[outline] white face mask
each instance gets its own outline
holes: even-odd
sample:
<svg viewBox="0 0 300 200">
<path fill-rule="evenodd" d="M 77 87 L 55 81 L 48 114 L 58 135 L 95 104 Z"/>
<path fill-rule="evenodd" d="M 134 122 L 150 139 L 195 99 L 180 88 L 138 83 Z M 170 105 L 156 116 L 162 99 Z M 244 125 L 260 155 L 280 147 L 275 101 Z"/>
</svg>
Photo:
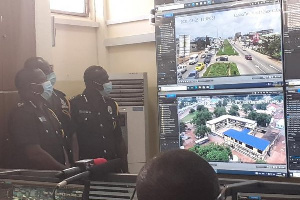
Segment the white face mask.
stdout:
<svg viewBox="0 0 300 200">
<path fill-rule="evenodd" d="M 104 96 L 107 96 L 111 93 L 112 89 L 112 82 L 108 82 L 108 83 L 103 84 L 103 90 L 99 92 Z"/>
<path fill-rule="evenodd" d="M 50 81 L 47 81 L 42 84 L 44 91 L 41 95 L 45 100 L 49 100 L 51 98 L 53 91 L 53 86 Z"/>
</svg>

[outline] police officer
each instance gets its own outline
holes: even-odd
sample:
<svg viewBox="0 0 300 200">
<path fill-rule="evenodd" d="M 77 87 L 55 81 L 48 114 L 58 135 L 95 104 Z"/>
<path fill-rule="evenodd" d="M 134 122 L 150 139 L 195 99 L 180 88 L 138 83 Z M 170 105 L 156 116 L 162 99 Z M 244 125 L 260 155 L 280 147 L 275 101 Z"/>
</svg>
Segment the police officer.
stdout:
<svg viewBox="0 0 300 200">
<path fill-rule="evenodd" d="M 67 159 L 64 143 L 64 133 L 58 118 L 52 110 L 47 106 L 46 102 L 52 96 L 53 88 L 49 80 L 48 82 L 45 75 L 40 69 L 26 69 L 24 68 L 17 73 L 15 79 L 15 85 L 18 90 L 21 101 L 16 109 L 12 112 L 9 123 L 10 137 L 14 146 L 13 167 L 16 168 L 59 170 L 66 168 L 68 165 L 68 157 Z"/>
<path fill-rule="evenodd" d="M 66 145 L 70 162 L 73 163 L 78 160 L 78 146 L 77 137 L 74 133 L 75 131 L 73 125 L 72 127 L 70 112 L 70 102 L 66 99 L 66 95 L 62 92 L 56 89 L 53 89 L 52 95 L 47 102 L 48 106 L 53 110 L 61 123 L 65 134 Z M 51 82 L 53 87 L 56 82 L 56 75 L 53 70 L 53 67 L 49 65 L 49 63 L 40 57 L 33 57 L 28 59 L 27 59 L 24 65 L 24 68 L 37 69 L 41 69 L 46 76 L 47 80 Z"/>
<path fill-rule="evenodd" d="M 109 77 L 106 71 L 100 66 L 92 66 L 87 68 L 84 74 L 84 80 L 86 88 L 82 94 L 77 96 L 71 100 L 71 111 L 72 119 L 76 125 L 76 131 L 78 139 L 79 149 L 79 159 L 104 158 L 109 159 L 121 158 L 122 162 L 122 166 L 121 167 L 123 172 L 128 172 L 127 155 L 127 148 L 124 141 L 118 119 L 118 104 L 108 96 L 112 89 L 112 84 L 109 80 Z"/>
</svg>

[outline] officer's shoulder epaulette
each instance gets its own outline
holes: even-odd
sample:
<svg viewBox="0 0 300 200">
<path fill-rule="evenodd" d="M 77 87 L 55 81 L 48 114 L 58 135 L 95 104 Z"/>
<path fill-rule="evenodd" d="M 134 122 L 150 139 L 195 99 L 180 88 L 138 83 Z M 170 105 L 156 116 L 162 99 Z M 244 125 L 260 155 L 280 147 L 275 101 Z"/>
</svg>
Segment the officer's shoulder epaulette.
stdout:
<svg viewBox="0 0 300 200">
<path fill-rule="evenodd" d="M 78 94 L 80 95 L 75 96 L 70 99 L 70 102 L 76 102 L 85 101 L 86 98 L 85 97 L 83 94 Z"/>
<path fill-rule="evenodd" d="M 59 96 L 61 96 L 65 97 L 67 95 L 65 93 L 59 90 L 55 89 L 54 88 L 54 92 Z"/>
<path fill-rule="evenodd" d="M 114 101 L 111 97 L 105 96 L 102 97 L 106 100 L 104 101 Z"/>
</svg>

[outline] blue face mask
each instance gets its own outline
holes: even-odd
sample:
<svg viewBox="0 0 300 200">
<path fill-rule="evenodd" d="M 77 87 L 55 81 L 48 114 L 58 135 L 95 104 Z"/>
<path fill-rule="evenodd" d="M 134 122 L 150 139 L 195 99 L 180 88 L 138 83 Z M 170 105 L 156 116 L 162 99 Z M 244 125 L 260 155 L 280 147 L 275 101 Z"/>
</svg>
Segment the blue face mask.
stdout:
<svg viewBox="0 0 300 200">
<path fill-rule="evenodd" d="M 104 87 L 103 91 L 100 91 L 100 92 L 103 96 L 107 96 L 111 93 L 112 89 L 112 82 L 108 82 L 108 83 L 103 84 L 103 89 Z"/>
<path fill-rule="evenodd" d="M 51 83 L 53 87 L 56 82 L 56 74 L 53 72 L 51 73 L 46 76 L 47 80 L 51 82 Z"/>
<path fill-rule="evenodd" d="M 49 100 L 51 98 L 53 91 L 53 86 L 50 81 L 47 81 L 42 84 L 44 91 L 41 95 L 45 100 Z"/>
</svg>

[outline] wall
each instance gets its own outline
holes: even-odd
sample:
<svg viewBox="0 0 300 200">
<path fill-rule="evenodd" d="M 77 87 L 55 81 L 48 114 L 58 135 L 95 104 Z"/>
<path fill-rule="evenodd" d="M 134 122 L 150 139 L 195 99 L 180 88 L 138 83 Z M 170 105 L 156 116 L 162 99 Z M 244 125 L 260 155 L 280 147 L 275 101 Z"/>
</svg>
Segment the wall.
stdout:
<svg viewBox="0 0 300 200">
<path fill-rule="evenodd" d="M 97 50 L 97 37 L 95 28 L 78 26 L 64 25 L 56 25 L 56 46 L 52 48 L 52 52 L 54 69 L 56 73 L 57 77 L 57 83 L 55 87 L 65 92 L 69 98 L 82 92 L 84 88 L 83 77 L 84 70 L 89 66 L 94 65 L 98 63 Z"/>
<path fill-rule="evenodd" d="M 149 42 L 145 43 L 133 44 L 107 47 L 108 56 L 109 72 L 112 73 L 148 72 L 149 100 L 148 98 L 149 105 L 149 133 L 150 157 L 152 157 L 158 153 L 158 123 L 157 119 L 158 117 L 157 108 L 157 86 L 155 44 L 154 42 Z M 154 27 L 149 24 L 148 20 L 143 19 L 148 16 L 151 10 L 154 6 L 154 0 L 128 0 L 124 1 L 114 0 L 107 0 L 105 6 L 107 11 L 104 16 L 109 25 L 106 28 L 107 35 L 105 40 L 110 40 L 124 38 L 125 41 L 129 37 L 151 33 L 154 33 Z"/>
</svg>

